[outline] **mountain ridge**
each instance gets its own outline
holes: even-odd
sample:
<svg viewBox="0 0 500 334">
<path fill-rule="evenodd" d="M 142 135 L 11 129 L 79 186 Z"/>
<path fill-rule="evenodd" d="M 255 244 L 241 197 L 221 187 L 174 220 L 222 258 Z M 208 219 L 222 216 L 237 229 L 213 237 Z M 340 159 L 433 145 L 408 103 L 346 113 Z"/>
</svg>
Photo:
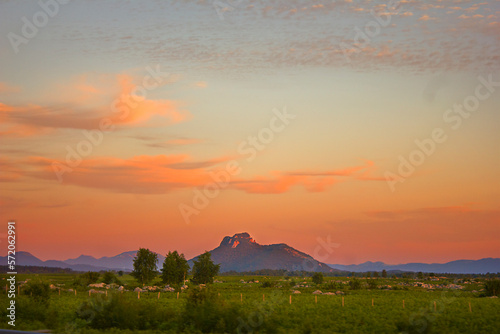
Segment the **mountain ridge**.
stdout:
<svg viewBox="0 0 500 334">
<path fill-rule="evenodd" d="M 359 264 L 347 265 L 333 264 L 329 264 L 330 267 L 345 271 L 360 272 L 390 270 L 417 272 L 425 272 L 463 274 L 480 274 L 500 272 L 500 258 L 492 258 L 490 257 L 477 260 L 471 260 L 463 259 L 451 261 L 443 263 L 422 263 L 416 262 L 401 264 L 389 265 L 379 261 L 375 262 L 369 261 Z"/>
</svg>

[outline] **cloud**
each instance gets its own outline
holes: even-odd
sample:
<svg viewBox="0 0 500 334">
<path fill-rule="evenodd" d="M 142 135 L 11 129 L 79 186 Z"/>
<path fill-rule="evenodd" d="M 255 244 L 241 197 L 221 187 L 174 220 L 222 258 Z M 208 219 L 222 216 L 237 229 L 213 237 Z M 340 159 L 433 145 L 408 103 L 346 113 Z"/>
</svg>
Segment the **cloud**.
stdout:
<svg viewBox="0 0 500 334">
<path fill-rule="evenodd" d="M 433 18 L 426 14 L 424 15 L 423 15 L 417 20 L 419 21 L 423 21 L 436 20 L 436 18 Z"/>
<path fill-rule="evenodd" d="M 198 81 L 200 82 L 196 82 L 195 85 L 197 87 L 202 88 L 206 88 L 207 86 L 207 82 L 203 81 Z"/>
<path fill-rule="evenodd" d="M 328 190 L 331 186 L 348 178 L 356 180 L 387 181 L 382 177 L 376 177 L 370 176 L 370 171 L 375 164 L 371 161 L 365 161 L 364 165 L 349 167 L 344 169 L 321 171 L 294 171 L 290 172 L 282 171 L 272 171 L 270 176 L 260 176 L 248 179 L 241 179 L 230 182 L 234 188 L 250 193 L 259 194 L 278 194 L 287 192 L 294 186 L 299 185 L 303 186 L 308 192 L 322 192 Z"/>
<path fill-rule="evenodd" d="M 55 160 L 39 157 L 31 157 L 25 163 L 26 169 L 23 173 L 27 176 L 47 180 L 58 181 L 54 169 L 58 171 L 65 171 L 62 175 L 63 185 L 74 185 L 121 193 L 150 194 L 162 194 L 175 190 L 203 185 L 213 181 L 206 172 L 206 168 L 215 166 L 228 159 L 222 158 L 205 161 L 191 161 L 187 155 L 158 155 L 154 156 L 137 156 L 127 159 L 123 159 L 112 157 L 102 157 L 83 160 L 75 167 L 68 166 L 65 161 Z"/>
<path fill-rule="evenodd" d="M 169 139 L 170 140 L 163 140 L 159 138 L 155 137 L 147 136 L 132 136 L 131 138 L 137 139 L 143 141 L 146 146 L 154 148 L 172 148 L 180 146 L 184 146 L 197 144 L 203 142 L 203 140 L 195 138 L 187 138 L 185 137 Z"/>
<path fill-rule="evenodd" d="M 147 91 L 134 83 L 135 79 L 129 75 L 122 74 L 116 76 L 114 81 L 117 88 L 115 92 L 104 92 L 88 83 L 78 82 L 75 86 L 75 90 L 84 93 L 71 102 L 66 102 L 62 104 L 55 104 L 46 106 L 33 104 L 21 106 L 14 106 L 0 103 L 0 119 L 4 124 L 2 134 L 7 135 L 30 136 L 57 129 L 99 129 L 101 120 L 106 120 L 116 126 L 127 127 L 141 125 L 147 125 L 148 121 L 154 120 L 154 125 L 167 125 L 181 122 L 191 117 L 188 112 L 180 109 L 180 104 L 174 100 L 156 99 L 150 99 L 141 95 L 147 95 Z M 95 105 L 98 100 L 94 95 L 105 95 L 108 101 L 113 101 L 112 103 Z M 82 100 L 87 103 L 82 105 Z"/>
</svg>

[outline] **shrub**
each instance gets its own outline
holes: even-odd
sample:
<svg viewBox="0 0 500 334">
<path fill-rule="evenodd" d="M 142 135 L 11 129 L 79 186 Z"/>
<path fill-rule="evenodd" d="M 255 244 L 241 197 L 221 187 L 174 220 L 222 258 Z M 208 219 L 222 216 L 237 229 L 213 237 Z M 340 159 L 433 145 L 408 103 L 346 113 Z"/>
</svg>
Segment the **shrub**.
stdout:
<svg viewBox="0 0 500 334">
<path fill-rule="evenodd" d="M 199 289 L 195 288 L 188 292 L 187 300 L 183 317 L 183 324 L 186 330 L 200 331 L 204 333 L 221 332 L 233 332 L 239 325 L 238 318 L 242 318 L 242 313 L 239 306 L 226 303 L 222 298 L 218 298 L 217 294 L 209 288 Z"/>
<path fill-rule="evenodd" d="M 90 327 L 97 329 L 106 329 L 115 327 L 122 329 L 136 329 L 139 321 L 138 314 L 136 305 L 126 300 L 120 295 L 115 296 L 111 298 L 105 298 L 100 295 L 84 302 L 77 311 L 78 317 L 86 321 Z"/>
<path fill-rule="evenodd" d="M 368 283 L 368 288 L 371 289 L 376 289 L 378 285 L 377 280 L 373 279 L 369 279 L 367 283 Z"/>
<path fill-rule="evenodd" d="M 319 272 L 315 273 L 314 274 L 312 277 L 312 281 L 316 284 L 319 284 L 323 283 L 324 277 L 323 273 Z"/>
<path fill-rule="evenodd" d="M 45 304 L 45 305 L 49 303 L 50 295 L 50 288 L 49 284 L 41 281 L 29 281 L 26 285 L 22 290 L 24 294 L 29 296 L 35 301 L 39 303 Z"/>
<path fill-rule="evenodd" d="M 270 281 L 264 281 L 261 286 L 261 287 L 266 288 L 270 288 L 274 287 L 274 284 Z"/>
<path fill-rule="evenodd" d="M 122 283 L 114 273 L 110 271 L 108 271 L 103 274 L 102 281 L 107 284 L 111 284 L 114 283 L 120 285 L 122 285 Z"/>
<path fill-rule="evenodd" d="M 349 282 L 350 289 L 353 290 L 357 290 L 361 289 L 361 283 L 358 279 L 354 278 Z"/>
<path fill-rule="evenodd" d="M 499 296 L 500 292 L 500 280 L 498 279 L 494 279 L 492 280 L 486 281 L 484 285 L 485 291 L 486 296 Z"/>
</svg>

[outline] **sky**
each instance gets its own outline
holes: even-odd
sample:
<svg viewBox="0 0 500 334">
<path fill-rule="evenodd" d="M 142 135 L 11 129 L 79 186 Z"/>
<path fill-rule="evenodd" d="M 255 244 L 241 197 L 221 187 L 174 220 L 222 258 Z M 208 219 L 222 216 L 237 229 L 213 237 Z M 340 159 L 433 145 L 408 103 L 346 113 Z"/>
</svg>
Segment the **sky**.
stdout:
<svg viewBox="0 0 500 334">
<path fill-rule="evenodd" d="M 163 254 L 175 249 L 190 258 L 218 246 L 224 236 L 247 232 L 260 244 L 285 243 L 326 263 L 351 264 L 380 260 L 389 264 L 413 262 L 439 262 L 500 256 L 500 28 L 500 1 L 401 1 L 209 0 L 141 1 L 43 0 L 39 1 L 0 1 L 0 183 L 1 255 L 6 254 L 7 221 L 16 220 L 16 247 L 45 260 L 74 258 L 80 255 L 109 256 L 144 247 Z"/>
</svg>

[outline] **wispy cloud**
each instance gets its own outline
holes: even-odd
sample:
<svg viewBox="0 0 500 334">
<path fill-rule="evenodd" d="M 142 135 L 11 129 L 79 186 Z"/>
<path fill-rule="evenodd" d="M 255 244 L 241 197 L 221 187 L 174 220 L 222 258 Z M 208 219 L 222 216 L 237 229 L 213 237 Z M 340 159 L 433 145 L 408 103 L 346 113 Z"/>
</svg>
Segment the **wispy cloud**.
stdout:
<svg viewBox="0 0 500 334">
<path fill-rule="evenodd" d="M 248 179 L 239 179 L 232 182 L 233 187 L 249 193 L 262 194 L 278 194 L 287 192 L 294 186 L 299 185 L 303 186 L 308 192 L 321 192 L 325 191 L 338 182 L 347 181 L 345 179 L 379 181 L 385 181 L 384 177 L 375 177 L 371 176 L 371 171 L 375 164 L 371 161 L 366 161 L 364 165 L 350 167 L 336 170 L 316 171 L 276 171 L 271 173 L 271 176 L 260 176 Z"/>
<path fill-rule="evenodd" d="M 115 88 L 103 92 L 100 88 L 85 82 L 77 81 L 73 90 L 79 93 L 74 102 L 57 103 L 50 105 L 27 104 L 19 106 L 0 103 L 0 118 L 3 122 L 2 135 L 32 136 L 57 129 L 99 129 L 101 120 L 106 119 L 115 126 L 128 127 L 148 124 L 150 120 L 155 119 L 154 126 L 167 125 L 181 122 L 190 118 L 189 112 L 181 109 L 179 102 L 171 100 L 145 98 L 136 94 L 138 86 L 134 83 L 135 79 L 131 75 L 121 74 L 114 77 Z M 100 103 L 96 105 L 96 101 L 101 101 L 103 94 L 107 103 Z"/>
</svg>

